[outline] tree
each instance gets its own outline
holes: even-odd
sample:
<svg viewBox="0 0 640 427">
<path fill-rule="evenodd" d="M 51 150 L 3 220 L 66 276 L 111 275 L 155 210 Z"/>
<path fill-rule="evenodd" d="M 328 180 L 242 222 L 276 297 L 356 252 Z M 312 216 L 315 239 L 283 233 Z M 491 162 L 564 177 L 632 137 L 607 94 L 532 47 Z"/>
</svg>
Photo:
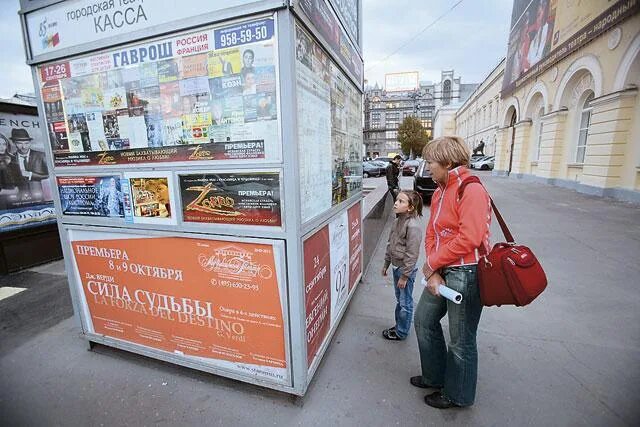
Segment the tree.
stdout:
<svg viewBox="0 0 640 427">
<path fill-rule="evenodd" d="M 398 131 L 398 141 L 400 142 L 401 150 L 412 157 L 422 152 L 422 150 L 428 141 L 428 136 L 425 129 L 417 118 L 413 116 L 407 116 L 400 125 Z"/>
</svg>

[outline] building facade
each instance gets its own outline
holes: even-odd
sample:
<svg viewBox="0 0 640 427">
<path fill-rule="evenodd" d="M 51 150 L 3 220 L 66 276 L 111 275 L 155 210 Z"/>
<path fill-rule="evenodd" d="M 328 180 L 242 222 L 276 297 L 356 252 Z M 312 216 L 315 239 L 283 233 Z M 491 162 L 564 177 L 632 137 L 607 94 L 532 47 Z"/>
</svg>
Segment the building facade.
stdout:
<svg viewBox="0 0 640 427">
<path fill-rule="evenodd" d="M 619 1 L 612 5 L 607 4 L 593 14 L 595 18 L 582 28 L 576 36 L 567 40 L 568 49 L 575 43 L 584 42 L 576 50 L 553 63 L 553 54 L 558 48 L 562 52 L 563 44 L 540 61 L 540 72 L 534 77 L 520 82 L 514 78 L 516 88 L 506 97 L 504 91 L 499 103 L 495 150 L 496 160 L 494 174 L 515 176 L 572 188 L 585 193 L 610 196 L 624 200 L 640 202 L 640 94 L 640 18 L 637 1 Z M 478 120 L 459 114 L 458 133 L 474 139 L 478 128 L 482 134 L 485 128 L 469 126 Z M 508 58 L 505 79 L 515 75 Z M 482 86 L 491 87 L 496 69 Z M 600 34 L 588 41 L 590 34 Z M 559 2 L 557 8 L 566 7 Z"/>
<path fill-rule="evenodd" d="M 387 91 L 377 85 L 370 87 L 365 87 L 364 102 L 364 136 L 365 152 L 367 157 L 385 156 L 391 153 L 400 153 L 400 146 L 398 140 L 398 128 L 406 116 L 417 116 L 431 137 L 434 119 L 437 109 L 445 106 L 458 105 L 466 100 L 478 84 L 461 84 L 461 77 L 455 77 L 453 69 L 441 72 L 441 79 L 439 83 L 425 82 L 420 82 L 417 88 L 411 90 L 395 91 Z"/>
<path fill-rule="evenodd" d="M 463 137 L 471 150 L 484 145 L 482 152 L 486 155 L 495 155 L 500 114 L 501 100 L 500 96 L 506 61 L 504 57 L 456 112 L 454 119 L 455 123 L 454 133 Z"/>
</svg>

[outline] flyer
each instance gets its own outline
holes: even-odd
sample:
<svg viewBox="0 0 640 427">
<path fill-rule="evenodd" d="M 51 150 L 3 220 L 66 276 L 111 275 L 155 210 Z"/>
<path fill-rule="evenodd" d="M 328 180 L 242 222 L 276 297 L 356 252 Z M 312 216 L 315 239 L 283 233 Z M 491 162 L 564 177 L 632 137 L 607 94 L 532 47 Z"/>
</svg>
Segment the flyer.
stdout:
<svg viewBox="0 0 640 427">
<path fill-rule="evenodd" d="M 99 177 L 91 176 L 75 176 L 73 177 L 57 177 L 57 184 L 61 202 L 62 212 L 63 215 L 89 216 L 96 217 L 124 217 L 123 204 L 123 194 L 120 187 L 120 176 L 103 176 Z"/>
<path fill-rule="evenodd" d="M 139 218 L 160 219 L 172 218 L 172 210 L 169 183 L 168 176 L 154 176 L 148 175 L 135 177 L 130 174 L 126 174 L 130 184 L 133 206 L 133 210 L 134 222 L 145 222 L 135 220 Z"/>
<path fill-rule="evenodd" d="M 154 237 L 106 232 L 71 230 L 70 237 L 78 282 L 86 308 L 90 332 L 224 367 L 242 374 L 284 381 L 287 367 L 284 322 L 282 311 L 280 265 L 282 261 L 282 248 L 272 243 L 246 243 L 198 238 L 170 237 Z"/>
<path fill-rule="evenodd" d="M 280 177 L 278 172 L 261 172 L 243 173 L 239 171 L 232 173 L 179 175 L 183 215 L 183 221 L 188 222 L 194 222 L 270 226 L 282 226 L 281 214 Z"/>
</svg>

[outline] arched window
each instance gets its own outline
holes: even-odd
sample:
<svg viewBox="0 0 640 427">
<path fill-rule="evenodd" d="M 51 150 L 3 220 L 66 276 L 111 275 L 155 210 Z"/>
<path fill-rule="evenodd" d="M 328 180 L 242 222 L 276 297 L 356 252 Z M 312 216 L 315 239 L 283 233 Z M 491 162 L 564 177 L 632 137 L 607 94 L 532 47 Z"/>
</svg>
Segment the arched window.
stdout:
<svg viewBox="0 0 640 427">
<path fill-rule="evenodd" d="M 594 92 L 589 91 L 583 102 L 579 111 L 579 126 L 578 139 L 576 149 L 575 163 L 584 163 L 589 130 L 591 121 L 592 108 L 590 104 L 591 100 L 594 99 Z"/>
<path fill-rule="evenodd" d="M 449 80 L 445 80 L 443 84 L 443 105 L 447 105 L 450 103 L 451 95 L 451 81 Z"/>
<path fill-rule="evenodd" d="M 544 113 L 544 108 L 540 108 L 537 118 L 538 118 L 537 127 L 536 148 L 535 157 L 534 157 L 536 161 L 538 161 L 540 157 L 540 151 L 542 138 L 543 128 L 543 124 L 542 117 Z"/>
</svg>

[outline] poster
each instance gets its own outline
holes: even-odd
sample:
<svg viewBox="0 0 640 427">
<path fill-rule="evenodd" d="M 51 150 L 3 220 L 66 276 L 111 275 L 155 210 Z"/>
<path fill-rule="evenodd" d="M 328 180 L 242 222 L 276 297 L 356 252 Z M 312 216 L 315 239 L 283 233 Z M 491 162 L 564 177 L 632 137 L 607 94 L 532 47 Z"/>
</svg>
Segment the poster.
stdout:
<svg viewBox="0 0 640 427">
<path fill-rule="evenodd" d="M 508 46 L 507 59 L 501 94 L 503 98 L 509 96 L 520 86 L 549 68 L 573 52 L 579 49 L 604 32 L 640 11 L 640 2 L 621 0 L 616 1 L 598 0 L 587 2 L 580 2 L 545 0 L 514 0 L 511 27 Z"/>
<path fill-rule="evenodd" d="M 48 132 L 43 132 L 43 128 L 37 116 L 0 112 L 0 232 L 7 231 L 29 226 L 55 222 L 55 211 L 53 206 L 51 188 L 49 181 L 49 173 L 44 151 L 45 136 Z"/>
<path fill-rule="evenodd" d="M 174 202 L 172 195 L 173 189 L 173 185 L 170 173 L 164 172 L 142 172 L 140 173 L 125 173 L 125 177 L 129 182 L 133 220 L 134 223 L 162 224 L 177 224 Z"/>
<path fill-rule="evenodd" d="M 287 379 L 287 367 L 281 282 L 283 247 L 269 241 L 262 243 L 247 243 L 199 238 L 155 237 L 70 229 L 70 239 L 77 272 L 76 280 L 82 289 L 90 332 L 149 347 L 228 369 L 249 376 L 256 376 L 282 382 Z"/>
<path fill-rule="evenodd" d="M 362 273 L 363 257 L 363 248 L 361 203 L 359 202 L 354 205 L 347 210 L 348 217 L 349 237 L 349 293 L 355 287 Z"/>
<path fill-rule="evenodd" d="M 124 196 L 120 184 L 120 176 L 76 176 L 70 177 L 58 176 L 57 183 L 63 215 L 68 215 L 98 217 L 116 217 L 120 218 L 124 217 L 124 206 L 123 208 Z"/>
<path fill-rule="evenodd" d="M 328 336 L 329 330 L 335 326 L 339 316 L 362 273 L 361 204 L 360 202 L 336 216 L 326 225 L 303 241 L 306 327 L 307 367 L 311 366 L 315 357 Z"/>
<path fill-rule="evenodd" d="M 280 172 L 251 172 L 233 171 L 235 172 L 212 174 L 213 173 L 179 175 L 183 215 L 184 222 L 192 222 L 270 226 L 282 226 L 280 188 Z"/>
<path fill-rule="evenodd" d="M 327 336 L 330 328 L 331 318 L 331 282 L 329 236 L 328 225 L 323 228 L 303 242 L 304 263 L 305 307 L 306 342 L 307 352 L 307 366 L 310 367 Z"/>
<path fill-rule="evenodd" d="M 302 200 L 301 209 L 303 221 L 307 221 L 360 192 L 362 188 L 362 177 L 361 148 L 362 144 L 361 121 L 361 94 L 312 38 L 298 26 L 296 26 L 296 87 L 297 91 L 298 133 Z"/>
<path fill-rule="evenodd" d="M 195 32 L 117 48 L 99 54 L 76 58 L 65 62 L 40 66 L 41 88 L 53 151 L 55 166 L 83 166 L 99 164 L 193 161 L 223 161 L 248 160 L 279 161 L 282 157 L 278 121 L 278 94 L 274 23 L 273 17 L 237 23 L 230 27 L 205 28 Z M 184 150 L 163 149 L 180 145 L 193 146 L 210 143 L 234 143 L 233 147 L 222 144 L 209 148 L 209 155 L 189 157 Z M 163 154 L 157 155 L 156 149 L 161 149 Z"/>
</svg>

